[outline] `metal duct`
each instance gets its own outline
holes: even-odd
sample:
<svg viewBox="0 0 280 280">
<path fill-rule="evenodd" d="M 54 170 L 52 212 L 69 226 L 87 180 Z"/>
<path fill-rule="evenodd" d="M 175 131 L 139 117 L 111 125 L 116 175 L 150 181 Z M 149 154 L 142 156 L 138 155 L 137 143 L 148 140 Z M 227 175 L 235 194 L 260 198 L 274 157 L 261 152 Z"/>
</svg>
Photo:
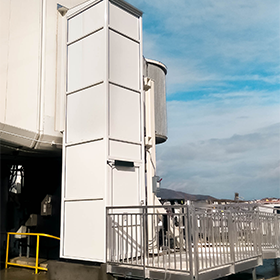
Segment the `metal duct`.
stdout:
<svg viewBox="0 0 280 280">
<path fill-rule="evenodd" d="M 144 58 L 143 66 L 143 70 L 144 75 L 150 78 L 154 81 L 155 85 L 155 124 L 156 144 L 164 143 L 167 139 L 167 120 L 166 97 L 166 82 L 167 67 L 163 63 L 153 60 Z"/>
</svg>

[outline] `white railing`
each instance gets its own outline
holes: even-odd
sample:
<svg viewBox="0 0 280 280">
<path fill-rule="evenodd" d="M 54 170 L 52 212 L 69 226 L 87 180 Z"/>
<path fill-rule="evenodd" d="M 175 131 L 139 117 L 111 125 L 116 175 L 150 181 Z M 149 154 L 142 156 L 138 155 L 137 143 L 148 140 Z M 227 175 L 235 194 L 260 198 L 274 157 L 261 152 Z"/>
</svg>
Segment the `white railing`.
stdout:
<svg viewBox="0 0 280 280">
<path fill-rule="evenodd" d="M 278 248 L 279 250 L 279 228 L 280 222 L 279 224 L 280 215 L 278 215 L 274 213 L 260 212 L 259 215 L 260 223 L 260 227 L 262 234 L 262 247 L 263 249 Z"/>
<path fill-rule="evenodd" d="M 261 213 L 256 205 L 247 205 L 237 204 L 232 205 L 201 207 L 196 207 L 192 205 L 145 206 L 139 207 L 107 207 L 107 263 L 111 268 L 134 267 L 140 277 L 147 277 L 151 273 L 178 273 L 190 279 L 212 279 L 246 269 L 253 268 L 262 263 L 262 250 L 272 248 L 279 251 L 279 234 L 280 216 L 274 213 Z"/>
</svg>

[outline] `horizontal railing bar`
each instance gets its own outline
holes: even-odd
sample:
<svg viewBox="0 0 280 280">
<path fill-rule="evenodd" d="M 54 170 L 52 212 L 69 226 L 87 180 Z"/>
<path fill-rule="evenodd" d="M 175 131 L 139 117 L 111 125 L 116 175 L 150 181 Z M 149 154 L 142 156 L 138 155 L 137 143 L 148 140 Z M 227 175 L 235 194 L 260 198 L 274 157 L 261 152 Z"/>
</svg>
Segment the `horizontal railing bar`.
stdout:
<svg viewBox="0 0 280 280">
<path fill-rule="evenodd" d="M 246 208 L 243 210 L 248 211 L 248 209 L 256 209 L 260 207 L 261 207 L 273 210 L 278 210 L 271 207 L 257 204 L 242 204 L 234 205 L 236 204 L 220 205 L 216 205 L 218 204 L 213 205 L 205 206 L 200 205 L 198 206 L 194 204 L 192 206 L 196 209 L 207 209 L 222 210 L 239 208 Z M 133 205 L 127 206 L 129 205 L 111 206 L 107 206 L 108 209 L 113 208 L 152 208 L 171 207 L 191 207 L 189 206 L 191 205 L 183 204 L 173 204 L 168 205 Z M 274 214 L 272 213 L 264 212 L 262 213 L 269 214 Z"/>
<path fill-rule="evenodd" d="M 37 266 L 39 267 L 27 265 L 22 264 L 18 264 L 9 262 L 6 263 L 9 265 L 23 267 L 29 268 L 36 269 L 36 268 L 40 270 L 48 271 L 48 269 L 43 267 Z"/>
<path fill-rule="evenodd" d="M 11 232 L 7 232 L 7 234 L 14 235 L 22 235 L 26 236 L 24 235 L 35 236 L 39 236 L 53 238 L 59 240 L 60 240 L 60 238 L 52 235 L 40 233 L 23 233 Z"/>
<path fill-rule="evenodd" d="M 161 270 L 165 268 L 159 267 L 148 265 L 146 265 L 146 268 L 151 268 L 155 270 Z M 123 265 L 126 266 L 128 265 L 132 267 L 143 267 L 143 265 L 131 264 L 124 263 Z M 179 270 L 181 272 L 183 272 L 189 275 L 190 273 L 190 271 L 188 270 Z M 110 261 L 109 261 L 108 260 L 107 264 L 113 265 L 117 263 Z M 178 270 L 172 269 L 168 269 L 168 271 L 178 272 L 179 271 Z M 118 265 L 120 264 L 118 263 L 116 264 Z"/>
<path fill-rule="evenodd" d="M 199 268 L 199 272 L 203 272 L 217 268 L 222 268 L 223 267 L 224 268 L 229 267 L 233 265 L 233 263 L 227 263 L 225 264 L 216 266 L 200 269 Z"/>
<path fill-rule="evenodd" d="M 161 205 L 157 206 L 111 206 L 105 207 L 110 210 L 119 209 L 153 209 L 160 208 L 158 209 L 167 208 L 186 208 L 189 206 L 183 205 Z"/>
<path fill-rule="evenodd" d="M 188 270 L 184 270 L 176 269 L 168 268 L 168 272 L 169 271 L 177 272 L 178 274 L 178 271 L 183 272 L 187 274 L 190 274 L 190 271 Z M 163 268 L 154 266 L 148 265 L 145 266 L 148 268 L 156 269 L 161 270 L 165 269 Z"/>
<path fill-rule="evenodd" d="M 160 216 L 164 215 L 177 216 L 183 216 L 186 214 L 184 213 L 175 213 L 171 212 L 173 213 L 165 212 L 167 213 L 147 213 L 144 215 L 151 216 Z M 141 214 L 139 213 L 128 212 L 124 213 L 109 213 L 108 216 L 116 216 L 120 215 L 121 216 L 132 215 L 136 216 Z"/>
</svg>

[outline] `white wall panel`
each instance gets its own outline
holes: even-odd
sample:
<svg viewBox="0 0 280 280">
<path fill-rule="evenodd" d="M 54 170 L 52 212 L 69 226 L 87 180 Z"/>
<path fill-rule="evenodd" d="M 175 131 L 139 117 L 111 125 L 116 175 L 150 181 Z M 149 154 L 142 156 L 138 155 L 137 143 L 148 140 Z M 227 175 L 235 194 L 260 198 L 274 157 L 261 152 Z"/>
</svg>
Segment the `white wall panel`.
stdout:
<svg viewBox="0 0 280 280">
<path fill-rule="evenodd" d="M 68 92 L 74 91 L 104 80 L 105 70 L 105 65 L 104 60 L 105 50 L 104 31 L 102 30 L 72 44 L 68 48 Z"/>
<path fill-rule="evenodd" d="M 109 79 L 113 82 L 132 89 L 139 90 L 140 86 L 139 79 L 139 59 L 140 55 L 139 50 L 139 44 L 113 31 L 109 31 L 109 54 L 110 60 L 109 67 Z"/>
<path fill-rule="evenodd" d="M 104 83 L 96 86 L 71 94 L 67 96 L 67 120 L 66 139 L 67 143 L 86 141 L 99 138 L 104 137 L 105 128 L 105 111 L 104 113 L 105 104 Z"/>
<path fill-rule="evenodd" d="M 135 16 L 131 14 L 126 12 L 113 4 L 109 3 L 109 26 L 124 34 L 136 40 L 139 40 L 139 19 Z"/>
<path fill-rule="evenodd" d="M 118 167 L 113 170 L 113 187 L 113 206 L 120 206 L 129 205 L 131 206 L 140 205 L 140 201 L 141 199 L 139 189 L 139 167 L 135 167 L 131 168 L 127 167 Z"/>
<path fill-rule="evenodd" d="M 109 156 L 117 158 L 133 160 L 140 160 L 141 158 L 141 145 L 125 143 L 117 141 L 110 140 L 109 143 L 110 143 Z"/>
<path fill-rule="evenodd" d="M 103 229 L 105 219 L 104 200 L 97 200 L 95 201 L 71 202 L 65 202 L 65 222 L 64 226 L 67 233 L 64 238 L 64 253 L 66 257 L 86 259 L 100 261 L 104 261 L 104 256 L 105 252 L 104 247 L 105 237 Z"/>
<path fill-rule="evenodd" d="M 6 88 L 7 95 L 6 106 L 6 124 L 7 124 L 31 131 L 36 131 L 38 128 L 38 93 L 40 89 L 38 89 L 40 57 L 41 10 L 40 3 L 42 1 L 26 0 L 28 1 L 10 1 L 11 9 L 9 23 L 10 27 L 9 32 L 8 53 L 7 81 Z M 28 16 L 23 12 L 26 8 L 28 6 Z"/>
<path fill-rule="evenodd" d="M 139 142 L 140 140 L 140 94 L 114 85 L 110 85 L 109 99 L 110 107 L 110 137 L 122 140 L 125 140 L 135 142 Z"/>
<path fill-rule="evenodd" d="M 6 92 L 7 86 L 7 75 L 8 73 L 7 68 L 8 64 L 9 42 L 9 29 L 10 25 L 9 21 L 10 13 L 10 3 L 9 3 L 11 0 L 7 1 L 0 1 L 0 35 L 1 33 L 0 40 L 0 50 L 1 48 L 0 57 L 0 78 L 1 76 L 0 83 L 0 122 L 4 123 L 5 119 L 6 109 L 5 110 L 6 104 L 6 98 L 7 94 Z M 4 128 L 0 126 L 0 129 Z"/>
<path fill-rule="evenodd" d="M 70 199 L 104 198 L 104 191 L 105 179 L 105 161 L 104 157 L 105 151 L 105 146 L 104 141 L 100 140 L 94 142 L 66 147 L 66 169 L 65 171 L 66 175 L 66 179 L 65 198 Z"/>
<path fill-rule="evenodd" d="M 105 17 L 104 8 L 104 1 L 103 1 L 89 8 L 81 13 L 69 19 L 68 24 L 68 42 L 70 42 L 76 40 L 81 37 L 86 35 L 104 26 Z"/>
</svg>

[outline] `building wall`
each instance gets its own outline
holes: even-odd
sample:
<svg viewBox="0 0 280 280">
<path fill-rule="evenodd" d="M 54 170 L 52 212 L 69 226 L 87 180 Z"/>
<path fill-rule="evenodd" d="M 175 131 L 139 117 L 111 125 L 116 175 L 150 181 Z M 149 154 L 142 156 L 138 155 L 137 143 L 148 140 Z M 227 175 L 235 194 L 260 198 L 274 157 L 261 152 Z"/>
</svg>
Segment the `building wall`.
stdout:
<svg viewBox="0 0 280 280">
<path fill-rule="evenodd" d="M 61 15 L 57 11 L 57 1 L 51 0 L 28 0 L 24 1 L 10 0 L 6 0 L 0 2 L 0 49 L 0 137 L 5 141 L 32 148 L 45 149 L 52 149 L 51 141 L 61 143 L 62 136 L 59 130 L 63 130 L 62 121 L 57 118 L 63 118 L 63 114 L 57 112 L 65 110 L 62 97 L 64 94 L 63 90 L 65 82 L 62 78 L 61 72 L 64 69 L 57 65 L 61 62 L 66 50 L 62 51 L 64 44 L 63 40 L 59 39 L 57 35 L 61 30 Z M 59 2 L 70 8 L 82 2 L 81 0 L 65 0 Z"/>
</svg>

